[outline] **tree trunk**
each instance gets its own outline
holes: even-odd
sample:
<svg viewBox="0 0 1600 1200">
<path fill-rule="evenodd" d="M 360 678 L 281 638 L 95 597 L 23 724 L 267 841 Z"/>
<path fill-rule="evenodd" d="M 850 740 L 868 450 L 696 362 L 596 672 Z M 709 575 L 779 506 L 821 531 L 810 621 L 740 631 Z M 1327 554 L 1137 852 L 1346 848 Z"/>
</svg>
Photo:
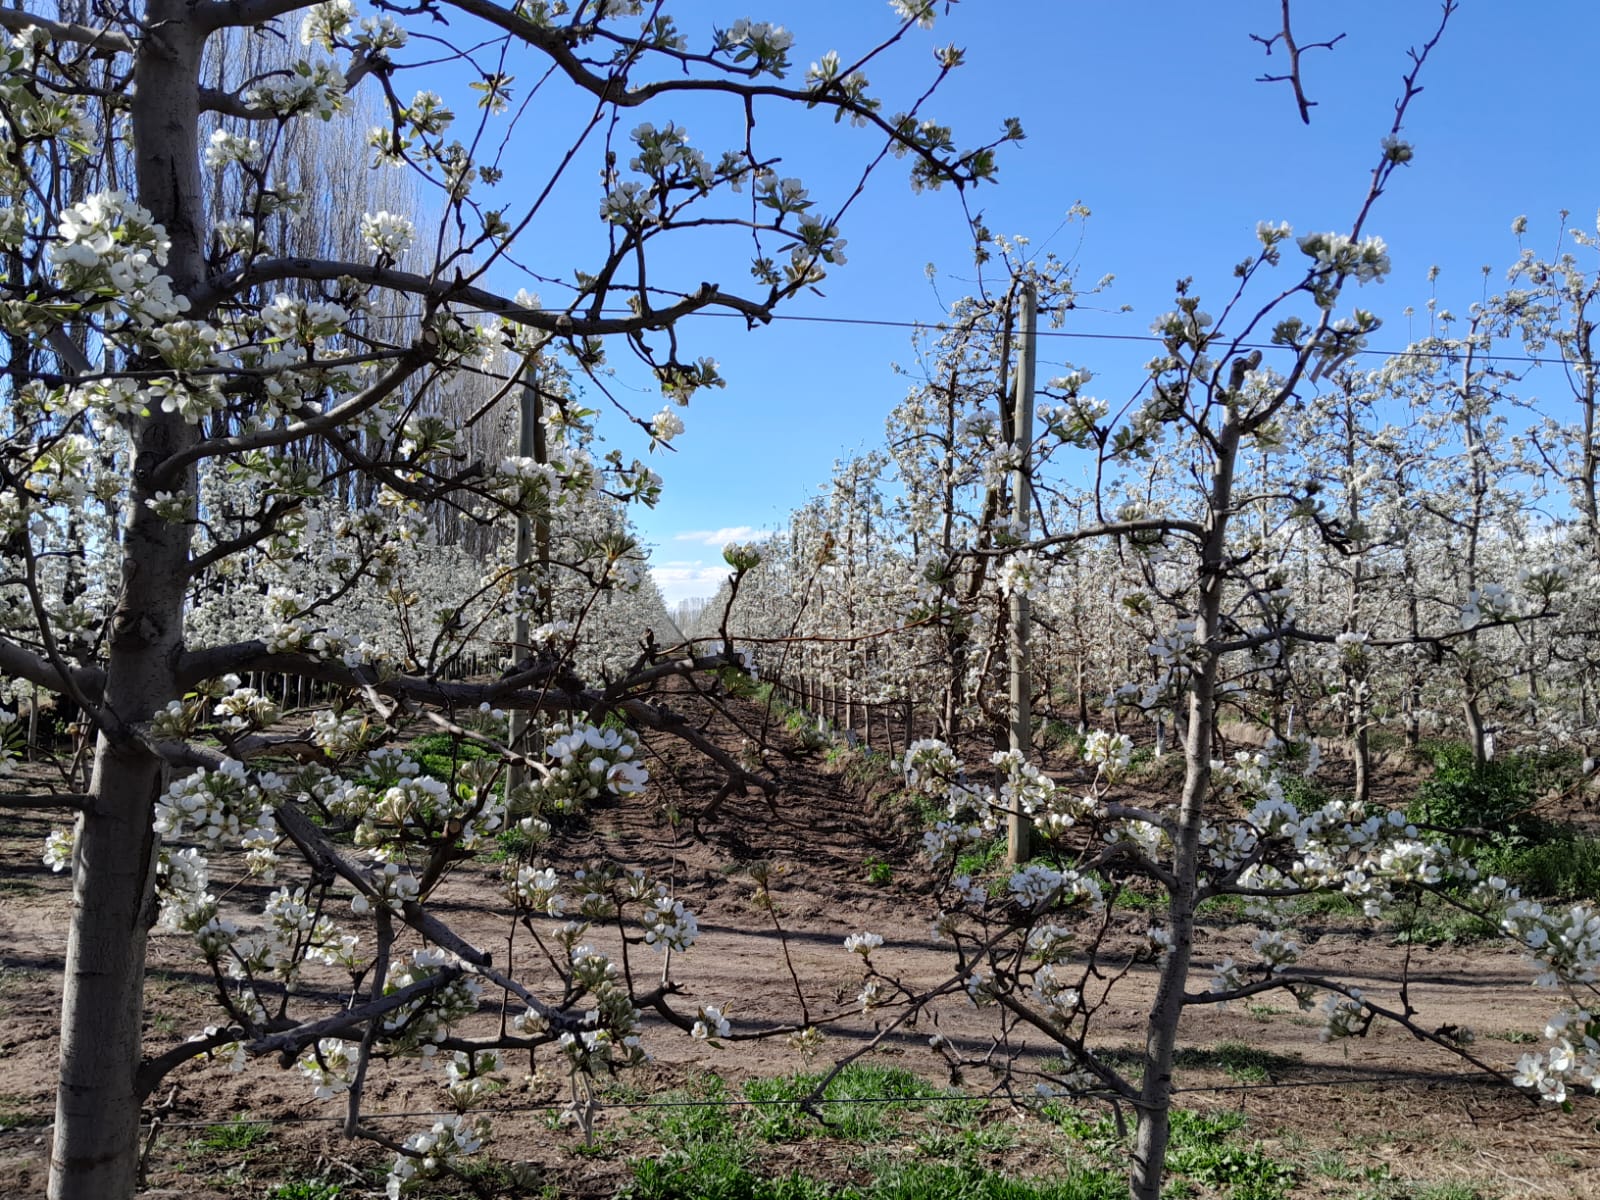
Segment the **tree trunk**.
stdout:
<svg viewBox="0 0 1600 1200">
<path fill-rule="evenodd" d="M 1474 767 L 1480 771 L 1489 762 L 1490 752 L 1484 719 L 1475 694 L 1470 691 L 1463 701 L 1463 711 L 1469 743 L 1472 750 Z"/>
<path fill-rule="evenodd" d="M 1218 437 L 1218 459 L 1209 494 L 1209 524 L 1199 563 L 1200 592 L 1194 643 L 1201 656 L 1190 686 L 1190 711 L 1185 740 L 1186 773 L 1173 862 L 1174 883 L 1168 904 L 1172 948 L 1161 967 L 1156 996 L 1149 1011 L 1135 1148 L 1130 1168 L 1130 1193 L 1134 1200 L 1159 1200 L 1169 1139 L 1173 1062 L 1193 946 L 1194 921 L 1201 849 L 1200 838 L 1209 786 L 1216 705 L 1217 656 L 1206 649 L 1218 636 L 1226 560 L 1226 531 L 1240 431 L 1230 421 Z"/>
<path fill-rule="evenodd" d="M 1370 797 L 1371 779 L 1371 760 L 1368 722 L 1363 719 L 1357 728 L 1351 742 L 1351 749 L 1354 768 L 1354 783 L 1353 800 L 1359 804 L 1365 804 Z"/>
<path fill-rule="evenodd" d="M 73 868 L 73 909 L 68 939 L 61 1023 L 61 1063 L 48 1195 L 51 1200 L 123 1200 L 136 1190 L 139 1141 L 141 1032 L 146 941 L 154 916 L 154 805 L 164 786 L 165 767 L 126 732 L 176 697 L 190 533 L 187 523 L 161 520 L 146 505 L 150 471 L 172 454 L 193 445 L 198 434 L 179 416 L 157 411 L 133 427 L 134 470 L 124 529 L 121 585 L 111 623 L 102 709 L 107 716 L 97 741 L 89 807 L 79 818 Z M 167 270 L 176 293 L 187 293 L 202 276 L 198 80 L 203 40 L 182 0 L 149 0 L 145 22 L 163 33 L 140 41 L 131 101 L 140 200 L 171 238 Z M 192 497 L 196 488 L 193 470 L 183 484 Z"/>
</svg>

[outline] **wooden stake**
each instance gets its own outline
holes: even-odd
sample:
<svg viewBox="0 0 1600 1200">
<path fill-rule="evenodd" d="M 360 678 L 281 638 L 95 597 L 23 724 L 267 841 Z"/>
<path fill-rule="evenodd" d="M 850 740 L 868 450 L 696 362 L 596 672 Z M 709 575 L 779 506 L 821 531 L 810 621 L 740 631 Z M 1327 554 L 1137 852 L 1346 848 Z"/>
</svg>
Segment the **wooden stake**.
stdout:
<svg viewBox="0 0 1600 1200">
<path fill-rule="evenodd" d="M 532 551 L 532 523 L 526 513 L 518 513 L 515 548 L 517 605 L 515 613 L 511 655 L 514 664 L 519 664 L 532 655 L 525 593 L 530 581 L 528 564 Z M 536 458 L 536 439 L 540 424 L 540 406 L 535 358 L 528 366 L 528 377 L 520 392 L 518 454 L 524 458 Z M 509 742 L 511 749 L 519 753 L 525 752 L 526 733 L 529 721 L 525 710 L 515 709 L 510 717 Z M 514 761 L 508 766 L 506 782 L 507 797 L 527 781 L 527 767 L 520 761 Z"/>
<path fill-rule="evenodd" d="M 1026 542 L 1031 524 L 1031 447 L 1033 430 L 1036 347 L 1037 295 L 1032 281 L 1022 283 L 1019 340 L 1019 360 L 1015 379 L 1013 437 L 1018 460 L 1012 475 L 1013 523 L 1016 536 Z M 1031 752 L 1031 709 L 1030 614 L 1027 594 L 1017 589 L 1010 597 L 1009 694 L 1010 720 L 1009 747 L 1026 755 Z M 1014 807 L 1007 815 L 1007 863 L 1014 866 L 1029 857 L 1029 826 L 1019 807 Z"/>
</svg>

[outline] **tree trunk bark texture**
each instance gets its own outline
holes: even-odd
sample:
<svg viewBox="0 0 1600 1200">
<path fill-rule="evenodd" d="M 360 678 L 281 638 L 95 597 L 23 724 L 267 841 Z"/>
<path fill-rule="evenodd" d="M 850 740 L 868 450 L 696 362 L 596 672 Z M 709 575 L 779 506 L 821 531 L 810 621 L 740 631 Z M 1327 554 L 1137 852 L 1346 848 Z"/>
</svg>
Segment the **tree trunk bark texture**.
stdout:
<svg viewBox="0 0 1600 1200">
<path fill-rule="evenodd" d="M 165 785 L 165 766 L 130 733 L 177 695 L 190 534 L 187 523 L 162 520 L 145 506 L 151 470 L 169 456 L 194 444 L 198 433 L 179 416 L 156 411 L 133 428 L 134 468 L 123 531 L 121 581 L 109 636 L 103 707 L 106 720 L 98 736 L 91 782 L 92 803 L 79 819 L 73 867 L 74 889 L 63 992 L 61 1065 L 48 1194 L 51 1200 L 120 1200 L 133 1195 L 137 1185 L 141 1096 L 138 1085 L 147 932 L 154 919 L 154 806 Z M 204 35 L 183 0 L 150 0 L 144 17 L 147 33 L 138 44 L 131 109 L 139 200 L 165 229 L 172 243 L 166 268 L 176 294 L 187 294 L 200 279 L 203 268 L 198 138 L 200 123 L 198 79 Z M 184 486 L 194 495 L 193 471 Z"/>
<path fill-rule="evenodd" d="M 1143 1080 L 1139 1099 L 1134 1154 L 1130 1170 L 1130 1194 L 1134 1200 L 1160 1199 L 1169 1138 L 1173 1062 L 1191 961 L 1201 852 L 1200 837 L 1209 789 L 1219 660 L 1207 646 L 1219 636 L 1226 558 L 1227 528 L 1240 431 L 1230 420 L 1218 437 L 1218 456 L 1208 498 L 1209 520 L 1198 572 L 1200 583 L 1194 643 L 1201 656 L 1190 684 L 1190 712 L 1185 738 L 1186 772 L 1173 859 L 1174 886 L 1170 895 L 1169 916 L 1172 947 L 1161 968 L 1156 994 L 1148 1016 Z"/>
</svg>

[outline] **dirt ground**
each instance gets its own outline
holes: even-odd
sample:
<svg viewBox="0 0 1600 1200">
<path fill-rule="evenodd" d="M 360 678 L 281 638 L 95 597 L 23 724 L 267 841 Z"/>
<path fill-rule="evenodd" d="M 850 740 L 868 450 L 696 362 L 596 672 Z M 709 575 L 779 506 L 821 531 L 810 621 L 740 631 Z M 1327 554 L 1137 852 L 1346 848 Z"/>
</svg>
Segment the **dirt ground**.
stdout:
<svg viewBox="0 0 1600 1200">
<path fill-rule="evenodd" d="M 556 845 L 552 863 L 569 869 L 603 857 L 667 877 L 700 921 L 700 940 L 673 963 L 680 1011 L 711 1002 L 729 1013 L 736 1036 L 854 1009 L 861 964 L 841 946 L 845 935 L 867 929 L 882 935 L 878 968 L 918 988 L 948 980 L 952 962 L 930 933 L 933 902 L 914 860 L 918 832 L 884 787 L 816 754 L 774 759 L 784 781 L 777 797 L 730 797 L 711 818 L 696 821 L 718 784 L 710 765 L 658 739 L 647 799 L 601 807 Z M 1323 1044 L 1317 1022 L 1275 995 L 1260 1004 L 1190 1010 L 1183 1031 L 1182 1104 L 1199 1109 L 1230 1108 L 1248 1113 L 1250 1136 L 1292 1158 L 1338 1155 L 1353 1169 L 1397 1179 L 1458 1180 L 1503 1197 L 1600 1197 L 1600 1139 L 1592 1097 L 1567 1114 L 1460 1071 L 1457 1060 L 1392 1028 L 1376 1025 L 1365 1039 Z M 173 1072 L 151 1109 L 163 1124 L 152 1138 L 148 1180 L 157 1195 L 259 1197 L 268 1181 L 388 1160 L 385 1153 L 338 1136 L 339 1102 L 316 1102 L 299 1074 L 260 1060 L 238 1075 L 202 1062 Z M 0 1126 L 0 1197 L 41 1194 L 57 1051 L 58 994 L 70 883 L 39 861 L 49 818 L 0 814 Z M 1427 1027 L 1470 1025 L 1483 1059 L 1508 1070 L 1554 1009 L 1553 997 L 1535 991 L 1520 954 L 1492 945 L 1408 947 L 1365 920 L 1343 915 L 1313 919 L 1298 930 L 1307 965 L 1360 986 L 1377 1002 L 1400 1006 L 1401 988 Z M 608 1156 L 579 1152 L 581 1137 L 552 1121 L 566 1085 L 552 1056 L 512 1072 L 516 1084 L 496 1098 L 496 1150 L 561 1195 L 608 1196 L 622 1179 L 629 1147 Z M 808 1060 L 783 1037 L 729 1041 L 713 1049 L 654 1021 L 645 1040 L 655 1062 L 627 1078 L 627 1097 L 672 1087 L 706 1070 L 734 1080 L 821 1067 L 877 1038 L 892 1015 L 858 1013 L 834 1025 L 818 1055 Z M 150 953 L 146 1049 L 161 1049 L 195 1032 L 208 1021 L 207 974 L 182 937 L 157 932 Z M 996 1011 L 975 1008 L 960 994 L 936 1003 L 915 1025 L 884 1034 L 872 1054 L 945 1083 L 950 1080 L 927 1043 L 933 1029 L 976 1055 L 996 1045 Z M 456 871 L 437 894 L 439 914 L 472 942 L 504 958 L 508 929 L 496 863 L 473 862 Z M 234 1176 L 196 1175 L 193 1148 L 206 1123 L 240 1114 L 274 1124 L 273 1154 Z M 1130 1048 L 1141 1039 L 1154 969 L 1137 965 L 1119 981 L 1097 1019 L 1098 1045 Z M 443 1105 L 438 1073 L 408 1063 L 377 1072 L 366 1107 L 373 1113 L 436 1111 Z M 1195 959 L 1201 970 L 1229 954 L 1244 959 L 1255 927 L 1218 917 L 1202 927 Z M 1209 1054 L 1215 1047 L 1239 1044 L 1260 1052 L 1267 1076 L 1244 1084 Z M 757 903 L 753 864 L 765 864 L 777 915 Z M 1296 1196 L 1346 1195 L 1321 1177 L 1304 1181 Z M 257 907 L 269 889 L 243 887 L 230 899 Z M 741 733 L 714 718 L 712 732 L 734 745 Z M 600 1124 L 626 1127 L 626 1109 L 603 1111 Z M 963 1085 L 982 1092 L 995 1081 L 969 1071 Z M 389 1124 L 397 1138 L 427 1122 L 419 1118 Z M 659 970 L 659 958 L 635 953 L 637 970 Z M 1028 1053 L 1047 1053 L 1037 1033 L 1021 1047 Z M 498 1009 L 476 1018 L 486 1031 L 499 1020 Z M 1131 929 L 1145 918 L 1132 911 L 1117 917 Z"/>
</svg>

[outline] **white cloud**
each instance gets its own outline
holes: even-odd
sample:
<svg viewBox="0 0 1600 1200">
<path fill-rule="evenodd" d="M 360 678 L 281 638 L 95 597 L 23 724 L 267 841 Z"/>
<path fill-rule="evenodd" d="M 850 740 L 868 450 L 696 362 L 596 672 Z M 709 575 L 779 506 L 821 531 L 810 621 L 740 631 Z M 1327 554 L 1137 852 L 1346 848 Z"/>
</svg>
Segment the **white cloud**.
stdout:
<svg viewBox="0 0 1600 1200">
<path fill-rule="evenodd" d="M 772 535 L 774 531 L 741 525 L 713 530 L 686 531 L 675 535 L 674 541 L 699 543 L 718 550 L 730 542 L 758 541 Z"/>
<path fill-rule="evenodd" d="M 724 564 L 709 566 L 699 562 L 675 562 L 651 567 L 651 574 L 669 608 L 682 601 L 697 598 L 709 599 L 730 574 L 729 568 Z"/>
</svg>

